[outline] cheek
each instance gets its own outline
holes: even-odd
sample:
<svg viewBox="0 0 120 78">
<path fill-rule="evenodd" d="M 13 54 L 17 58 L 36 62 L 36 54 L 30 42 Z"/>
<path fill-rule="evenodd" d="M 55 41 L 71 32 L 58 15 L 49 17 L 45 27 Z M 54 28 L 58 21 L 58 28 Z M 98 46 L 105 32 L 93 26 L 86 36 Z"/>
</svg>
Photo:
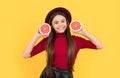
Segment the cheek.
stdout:
<svg viewBox="0 0 120 78">
<path fill-rule="evenodd" d="M 52 28 L 55 28 L 53 29 L 57 28 L 57 25 L 53 25 Z"/>
<path fill-rule="evenodd" d="M 64 25 L 65 26 L 67 27 L 67 24 L 65 22 Z"/>
<path fill-rule="evenodd" d="M 65 22 L 62 24 L 67 25 L 67 23 Z"/>
</svg>

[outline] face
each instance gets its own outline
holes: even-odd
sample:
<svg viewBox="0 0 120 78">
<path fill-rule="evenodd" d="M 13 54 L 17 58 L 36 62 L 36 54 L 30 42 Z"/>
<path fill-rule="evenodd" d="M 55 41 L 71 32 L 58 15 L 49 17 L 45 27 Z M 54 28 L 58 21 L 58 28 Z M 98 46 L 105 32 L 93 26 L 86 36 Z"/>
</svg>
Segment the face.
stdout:
<svg viewBox="0 0 120 78">
<path fill-rule="evenodd" d="M 65 17 L 61 15 L 57 15 L 53 18 L 52 23 L 52 25 L 54 29 L 56 32 L 57 33 L 64 33 L 67 27 L 67 23 Z"/>
</svg>

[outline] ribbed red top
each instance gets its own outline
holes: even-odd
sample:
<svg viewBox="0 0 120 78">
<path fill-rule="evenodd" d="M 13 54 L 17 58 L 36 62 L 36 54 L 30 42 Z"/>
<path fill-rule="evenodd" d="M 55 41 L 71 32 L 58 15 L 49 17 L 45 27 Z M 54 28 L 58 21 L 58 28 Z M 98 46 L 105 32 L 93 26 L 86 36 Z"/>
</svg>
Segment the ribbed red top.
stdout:
<svg viewBox="0 0 120 78">
<path fill-rule="evenodd" d="M 61 34 L 56 34 L 54 45 L 54 55 L 53 64 L 52 62 L 53 66 L 54 66 L 58 68 L 64 69 L 68 69 L 67 58 L 68 54 L 67 56 L 68 52 L 68 48 L 66 39 L 64 34 L 63 33 Z M 96 47 L 91 41 L 84 39 L 81 37 L 76 36 L 72 36 L 73 40 L 75 41 L 76 47 L 75 52 L 75 56 L 74 60 L 75 60 L 77 55 L 80 50 L 80 49 L 87 48 L 96 49 Z M 47 38 L 44 38 L 44 39 L 40 41 L 37 45 L 35 45 L 31 53 L 31 57 L 32 57 L 37 54 L 43 51 L 44 50 L 46 50 L 46 46 Z"/>
</svg>

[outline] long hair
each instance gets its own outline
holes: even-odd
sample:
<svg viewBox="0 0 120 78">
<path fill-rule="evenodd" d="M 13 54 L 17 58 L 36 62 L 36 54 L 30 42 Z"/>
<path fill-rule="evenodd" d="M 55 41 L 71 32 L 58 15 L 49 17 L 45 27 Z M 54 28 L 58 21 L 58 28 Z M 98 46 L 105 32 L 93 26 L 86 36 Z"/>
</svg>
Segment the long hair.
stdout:
<svg viewBox="0 0 120 78">
<path fill-rule="evenodd" d="M 47 43 L 47 59 L 46 72 L 48 76 L 53 77 L 52 66 L 54 51 L 54 47 L 55 35 L 56 33 L 53 27 L 52 26 L 52 22 L 53 18 L 57 15 L 61 15 L 65 17 L 66 18 L 67 26 L 67 27 L 64 33 L 67 40 L 68 48 L 68 67 L 69 71 L 73 71 L 74 56 L 75 47 L 75 43 L 72 38 L 71 35 L 69 27 L 70 21 L 69 23 L 67 17 L 64 13 L 60 12 L 54 12 L 56 13 L 52 14 L 50 18 L 48 23 L 49 23 L 51 27 L 51 31 L 48 38 Z"/>
</svg>

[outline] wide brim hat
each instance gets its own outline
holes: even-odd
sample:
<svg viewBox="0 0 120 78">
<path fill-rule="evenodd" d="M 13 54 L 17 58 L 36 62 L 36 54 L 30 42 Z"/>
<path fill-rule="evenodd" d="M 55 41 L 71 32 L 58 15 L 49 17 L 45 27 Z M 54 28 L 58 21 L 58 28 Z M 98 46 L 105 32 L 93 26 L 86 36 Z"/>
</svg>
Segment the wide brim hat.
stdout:
<svg viewBox="0 0 120 78">
<path fill-rule="evenodd" d="M 72 16 L 71 18 L 71 13 L 65 8 L 61 7 L 57 7 L 57 8 L 52 9 L 47 15 L 45 19 L 45 23 L 49 23 L 49 18 L 50 20 L 51 15 L 57 12 L 61 12 L 65 14 L 67 18 L 69 23 L 71 22 Z"/>
</svg>

